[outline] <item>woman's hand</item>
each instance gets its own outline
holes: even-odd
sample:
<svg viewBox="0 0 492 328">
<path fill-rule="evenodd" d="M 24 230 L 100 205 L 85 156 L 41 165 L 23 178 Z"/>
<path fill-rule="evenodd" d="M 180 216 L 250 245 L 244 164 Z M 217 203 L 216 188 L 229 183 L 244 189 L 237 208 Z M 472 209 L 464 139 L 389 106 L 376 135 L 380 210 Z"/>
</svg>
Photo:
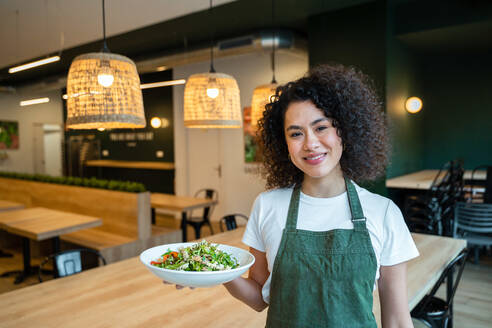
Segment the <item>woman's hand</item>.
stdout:
<svg viewBox="0 0 492 328">
<path fill-rule="evenodd" d="M 188 286 L 177 285 L 176 283 L 175 288 L 178 290 L 182 289 L 187 287 Z M 162 282 L 165 284 L 172 285 L 172 283 L 165 281 Z M 194 287 L 188 287 L 193 290 L 194 289 L 196 288 Z"/>
<path fill-rule="evenodd" d="M 249 271 L 248 278 L 239 277 L 229 282 L 223 284 L 232 296 L 240 300 L 255 310 L 259 312 L 263 310 L 268 306 L 264 301 L 262 295 L 262 288 L 269 276 L 266 256 L 266 252 L 261 252 L 253 248 L 250 248 L 250 252 L 255 256 L 255 262 L 251 267 Z"/>
</svg>

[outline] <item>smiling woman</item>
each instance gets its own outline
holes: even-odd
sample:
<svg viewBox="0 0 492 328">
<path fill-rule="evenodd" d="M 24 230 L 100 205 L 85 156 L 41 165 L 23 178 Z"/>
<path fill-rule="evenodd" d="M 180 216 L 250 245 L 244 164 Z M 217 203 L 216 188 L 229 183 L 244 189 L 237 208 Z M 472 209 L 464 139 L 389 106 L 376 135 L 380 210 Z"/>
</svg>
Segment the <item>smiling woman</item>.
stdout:
<svg viewBox="0 0 492 328">
<path fill-rule="evenodd" d="M 406 261 L 418 256 L 418 252 L 397 206 L 388 199 L 359 187 L 356 182 L 374 179 L 384 172 L 387 155 L 387 146 L 385 122 L 380 103 L 366 76 L 352 68 L 325 65 L 315 68 L 304 77 L 277 88 L 275 97 L 266 107 L 259 125 L 268 191 L 261 193 L 255 201 L 243 239 L 257 260 L 250 269 L 248 278 L 238 278 L 224 285 L 232 295 L 260 312 L 268 306 L 267 327 L 377 327 L 373 312 L 373 291 L 378 281 L 383 327 L 411 327 L 406 290 Z"/>
</svg>

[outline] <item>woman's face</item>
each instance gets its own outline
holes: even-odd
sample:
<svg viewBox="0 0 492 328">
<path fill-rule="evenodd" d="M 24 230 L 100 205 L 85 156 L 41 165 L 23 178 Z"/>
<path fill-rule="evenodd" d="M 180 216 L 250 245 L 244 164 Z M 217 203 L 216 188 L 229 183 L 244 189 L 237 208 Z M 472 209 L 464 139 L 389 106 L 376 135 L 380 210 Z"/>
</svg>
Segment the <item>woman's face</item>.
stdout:
<svg viewBox="0 0 492 328">
<path fill-rule="evenodd" d="M 291 103 L 286 110 L 284 124 L 284 131 L 290 157 L 294 165 L 298 168 L 306 175 L 313 178 L 323 178 L 332 176 L 335 174 L 341 174 L 339 163 L 343 151 L 342 140 L 337 134 L 337 130 L 332 124 L 332 119 L 326 117 L 321 110 L 314 105 L 310 100 L 305 101 Z"/>
</svg>

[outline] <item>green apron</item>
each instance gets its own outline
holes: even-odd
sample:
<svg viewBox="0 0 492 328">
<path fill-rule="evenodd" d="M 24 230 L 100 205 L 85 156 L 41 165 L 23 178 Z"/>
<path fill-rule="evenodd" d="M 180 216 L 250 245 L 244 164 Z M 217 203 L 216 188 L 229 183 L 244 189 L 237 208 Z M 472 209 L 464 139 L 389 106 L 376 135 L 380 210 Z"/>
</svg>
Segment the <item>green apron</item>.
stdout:
<svg viewBox="0 0 492 328">
<path fill-rule="evenodd" d="M 300 194 L 300 185 L 294 188 L 290 202 L 286 224 L 275 260 L 272 275 L 269 306 L 266 327 L 285 328 L 293 327 L 354 328 L 361 327 L 373 328 L 377 326 L 372 310 L 373 302 L 373 289 L 377 267 L 376 258 L 366 226 L 366 222 L 355 187 L 349 179 L 345 180 L 354 229 L 337 229 L 323 232 L 300 230 L 296 229 Z"/>
</svg>

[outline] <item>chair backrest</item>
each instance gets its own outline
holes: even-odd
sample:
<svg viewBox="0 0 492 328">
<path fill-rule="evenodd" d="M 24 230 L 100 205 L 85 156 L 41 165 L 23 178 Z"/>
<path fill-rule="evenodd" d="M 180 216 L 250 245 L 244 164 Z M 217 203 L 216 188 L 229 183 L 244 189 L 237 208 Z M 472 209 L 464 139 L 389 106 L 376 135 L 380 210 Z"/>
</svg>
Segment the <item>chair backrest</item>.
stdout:
<svg viewBox="0 0 492 328">
<path fill-rule="evenodd" d="M 42 282 L 42 278 L 41 273 L 43 271 L 43 267 L 50 261 L 53 261 L 53 268 L 54 278 L 64 277 L 78 273 L 84 270 L 83 265 L 82 256 L 88 254 L 94 254 L 97 258 L 98 262 L 101 261 L 103 265 L 106 265 L 106 261 L 104 257 L 97 251 L 90 249 L 73 249 L 71 250 L 67 250 L 56 253 L 49 256 L 44 259 L 39 268 L 38 277 L 40 282 Z"/>
<path fill-rule="evenodd" d="M 237 213 L 236 214 L 232 214 L 226 215 L 220 219 L 220 228 L 223 233 L 226 230 L 230 231 L 236 229 L 238 225 L 237 224 L 236 218 L 240 218 L 246 222 L 248 221 L 248 217 L 246 215 Z"/>
<path fill-rule="evenodd" d="M 457 202 L 455 209 L 454 236 L 458 236 L 458 230 L 466 232 L 471 232 L 477 234 L 483 234 L 492 233 L 492 204 L 480 203 L 471 203 Z"/>
<path fill-rule="evenodd" d="M 217 191 L 213 189 L 203 188 L 204 189 L 199 189 L 194 195 L 194 197 L 199 198 L 203 198 L 212 199 L 217 201 L 218 199 L 218 193 Z M 216 205 L 212 205 L 207 207 L 203 208 L 203 216 L 204 220 L 205 218 L 210 219 L 211 216 Z M 193 215 L 192 214 L 193 210 L 189 212 L 188 217 L 192 217 Z"/>
<path fill-rule="evenodd" d="M 444 312 L 448 312 L 453 299 L 457 289 L 465 266 L 468 253 L 468 249 L 464 249 L 461 253 L 456 256 L 446 267 L 440 276 L 438 280 L 429 293 L 424 297 L 423 302 L 419 304 L 419 308 L 421 313 L 416 313 L 416 317 L 420 317 L 423 313 L 428 311 L 428 305 L 446 278 L 448 278 L 450 273 L 454 272 L 455 274 L 453 276 L 454 280 L 452 284 L 451 292 L 447 293 L 444 308 L 440 309 Z"/>
</svg>

